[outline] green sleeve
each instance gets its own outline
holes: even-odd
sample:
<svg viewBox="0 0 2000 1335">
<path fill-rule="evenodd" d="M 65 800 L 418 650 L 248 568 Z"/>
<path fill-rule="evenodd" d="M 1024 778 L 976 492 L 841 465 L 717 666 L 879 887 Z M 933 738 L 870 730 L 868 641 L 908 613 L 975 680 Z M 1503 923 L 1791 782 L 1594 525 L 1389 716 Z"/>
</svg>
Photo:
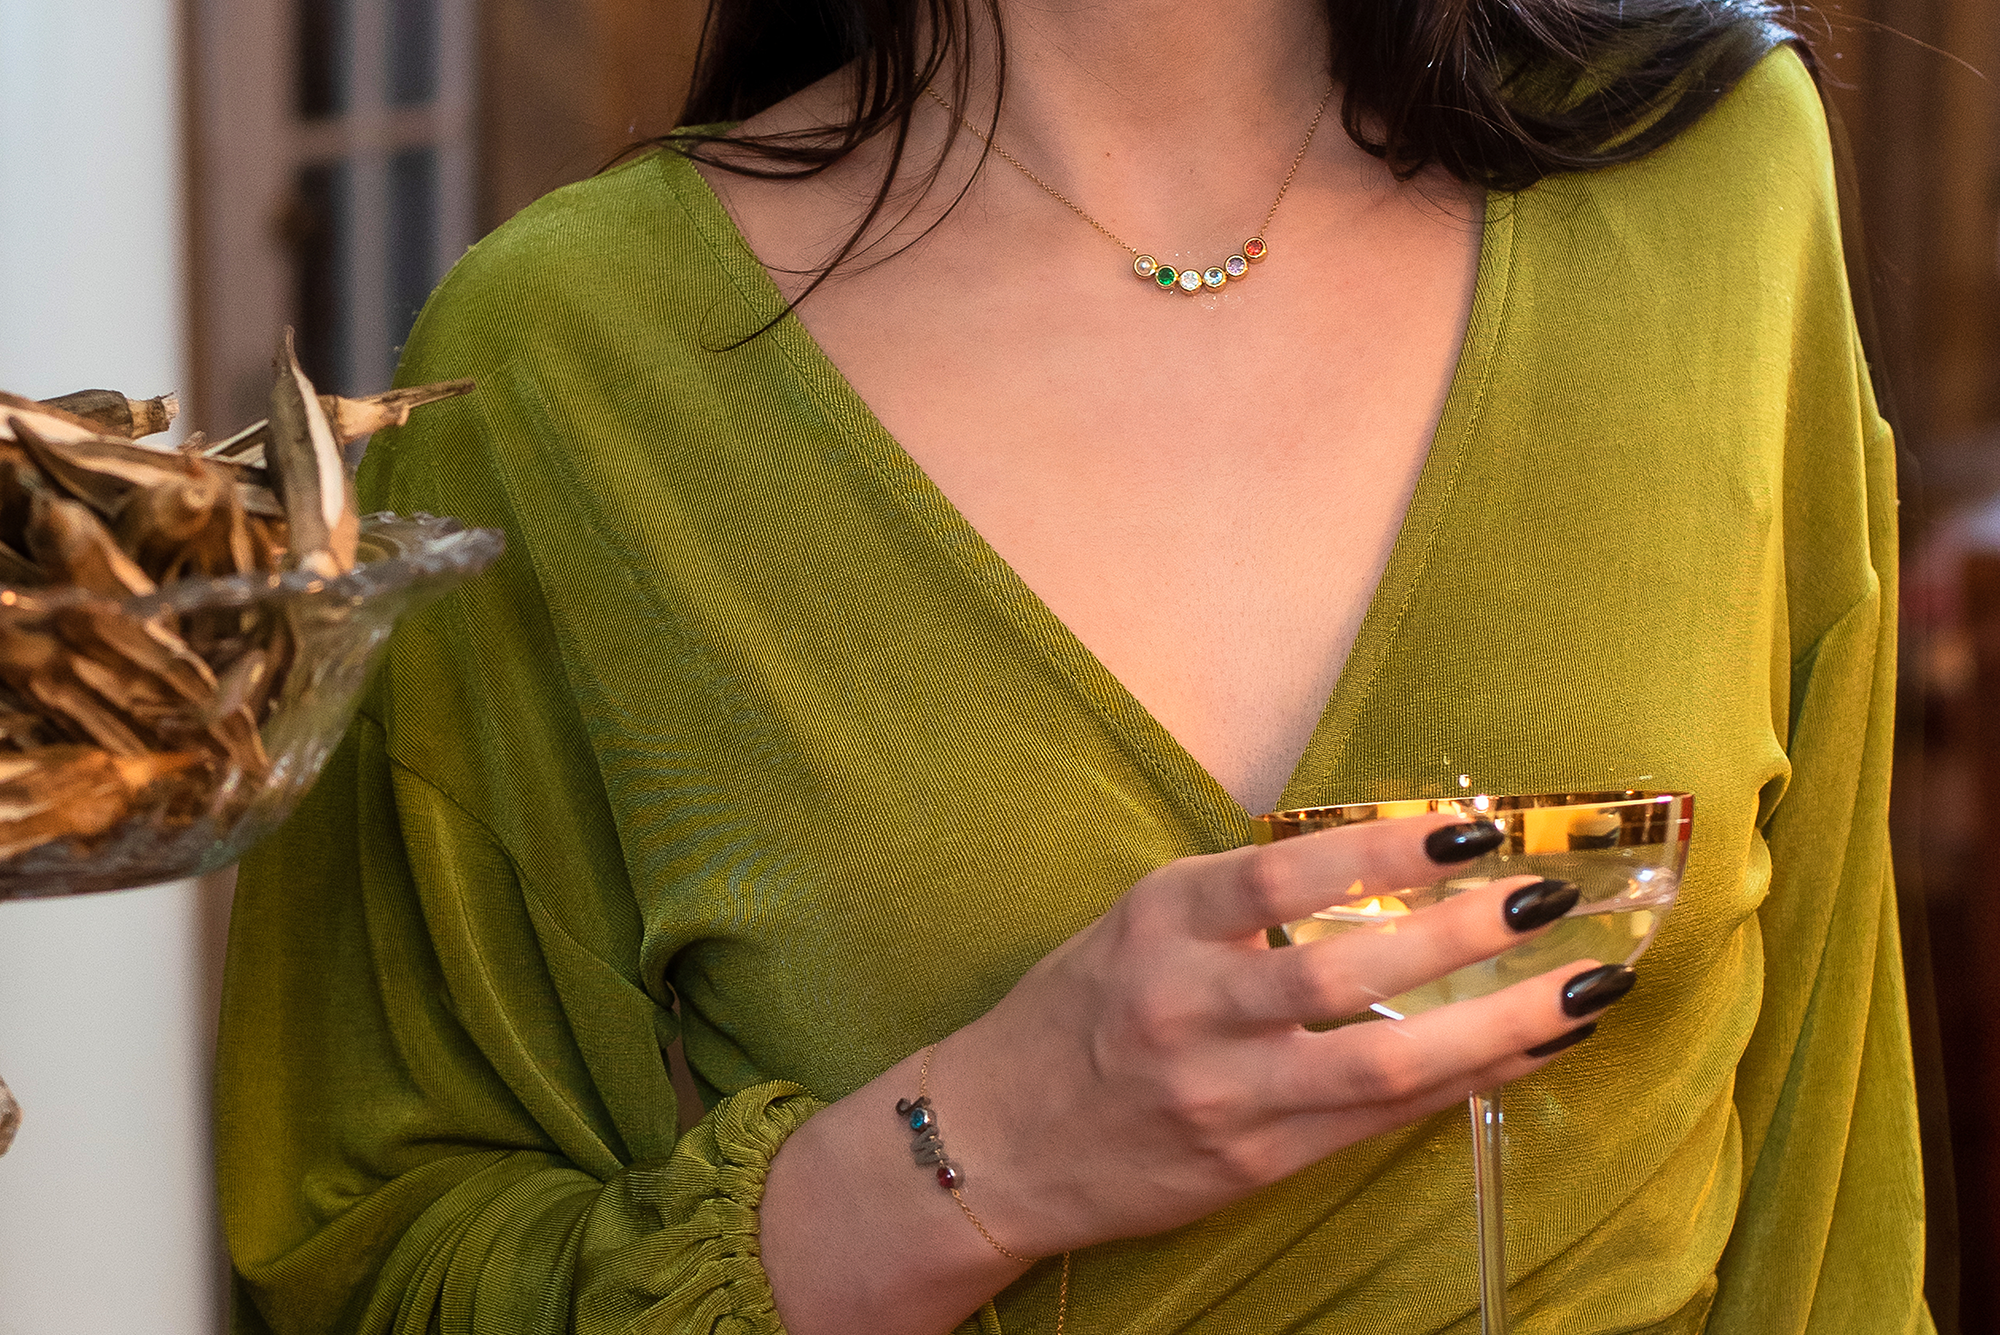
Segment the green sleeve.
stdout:
<svg viewBox="0 0 2000 1335">
<path fill-rule="evenodd" d="M 238 1273 L 237 1330 L 247 1332 L 562 1332 L 780 1329 L 757 1258 L 756 1209 L 769 1156 L 817 1105 L 795 1086 L 775 1081 L 727 1097 L 682 1138 L 659 1044 L 671 1038 L 671 1015 L 575 939 L 542 906 L 486 831 L 448 797 L 389 758 L 381 726 L 364 717 L 334 758 L 298 817 L 244 869 L 233 930 L 218 1113 L 224 1212 Z M 649 1155 L 634 1156 L 604 1105 L 617 1101 L 650 1109 Z"/>
<path fill-rule="evenodd" d="M 414 335 L 405 380 L 473 374 L 482 390 L 374 443 L 361 482 L 365 507 L 446 514 L 505 531 L 510 549 L 492 569 L 398 629 L 351 732 L 292 821 L 243 864 L 231 934 L 218 1073 L 218 1169 L 242 1332 L 428 1332 L 775 1331 L 780 1328 L 758 1259 L 756 1214 L 767 1164 L 786 1135 L 821 1105 L 793 1084 L 771 1080 L 729 1090 L 682 1136 L 664 1049 L 677 1034 L 668 947 L 649 940 L 599 768 L 601 744 L 582 720 L 537 561 L 574 559 L 560 540 L 539 555 L 515 518 L 522 450 L 536 448 L 506 387 L 507 339 L 552 321 L 517 306 L 523 286 L 479 276 L 478 261 L 461 267 Z"/>
<path fill-rule="evenodd" d="M 1851 378 L 1802 371 L 1793 387 L 1794 437 L 1806 442 L 1787 463 L 1785 510 L 1790 657 L 1788 784 L 1765 825 L 1773 878 L 1758 915 L 1764 958 L 1762 1007 L 1754 1034 L 1738 1066 L 1735 1099 L 1743 1143 L 1744 1183 L 1738 1222 L 1719 1266 L 1720 1294 L 1706 1329 L 1713 1335 L 1930 1331 L 1923 1299 L 1922 1175 L 1887 823 L 1895 683 L 1896 510 L 1893 445 L 1857 356 Z M 1829 429 L 1843 406 L 1863 431 Z M 1844 309 L 1835 328 L 1852 331 Z"/>
</svg>

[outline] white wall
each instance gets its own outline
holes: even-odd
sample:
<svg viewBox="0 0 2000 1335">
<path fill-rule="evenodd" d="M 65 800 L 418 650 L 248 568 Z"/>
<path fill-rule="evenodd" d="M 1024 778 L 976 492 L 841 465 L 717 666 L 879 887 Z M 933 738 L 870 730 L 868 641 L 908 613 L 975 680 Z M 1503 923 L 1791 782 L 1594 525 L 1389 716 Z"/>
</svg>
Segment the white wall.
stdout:
<svg viewBox="0 0 2000 1335">
<path fill-rule="evenodd" d="M 0 1160 L 0 1335 L 212 1335 L 216 1330 L 205 1082 L 207 1032 L 197 893 L 185 885 L 43 903 L 0 903 L 0 1071 L 24 1105 L 25 1121 L 15 1148 Z M 148 396 L 186 385 L 178 29 L 173 0 L 0 0 L 0 388 L 39 397 L 100 385 Z"/>
</svg>

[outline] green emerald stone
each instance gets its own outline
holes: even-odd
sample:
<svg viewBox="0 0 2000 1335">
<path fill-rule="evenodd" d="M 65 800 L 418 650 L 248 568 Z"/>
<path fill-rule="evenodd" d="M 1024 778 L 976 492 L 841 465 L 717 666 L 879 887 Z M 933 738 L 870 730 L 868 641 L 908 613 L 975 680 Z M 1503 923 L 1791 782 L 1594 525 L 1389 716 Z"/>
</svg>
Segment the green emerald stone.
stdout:
<svg viewBox="0 0 2000 1335">
<path fill-rule="evenodd" d="M 1157 284 L 1164 289 L 1170 289 L 1175 286 L 1179 276 L 1177 271 L 1172 267 L 1162 265 L 1155 271 L 1154 278 Z"/>
</svg>

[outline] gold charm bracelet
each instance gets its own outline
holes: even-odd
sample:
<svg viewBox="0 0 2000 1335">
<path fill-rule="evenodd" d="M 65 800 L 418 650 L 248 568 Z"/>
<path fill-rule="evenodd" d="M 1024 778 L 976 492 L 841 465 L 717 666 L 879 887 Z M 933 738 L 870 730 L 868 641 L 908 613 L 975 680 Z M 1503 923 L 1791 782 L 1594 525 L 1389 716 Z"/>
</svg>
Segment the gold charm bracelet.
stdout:
<svg viewBox="0 0 2000 1335">
<path fill-rule="evenodd" d="M 1025 1265 L 1033 1265 L 1036 1259 L 1015 1252 L 996 1239 L 974 1212 L 963 1196 L 966 1178 L 962 1170 L 948 1158 L 939 1136 L 937 1117 L 928 1093 L 928 1073 L 938 1045 L 934 1044 L 925 1050 L 920 1067 L 918 1099 L 898 1099 L 896 1113 L 913 1134 L 912 1151 L 915 1162 L 922 1167 L 934 1167 L 936 1180 L 952 1197 L 970 1223 L 993 1249 L 1009 1259 Z M 1072 1253 L 1065 1251 L 1062 1255 L 1062 1269 L 1055 1335 L 1064 1335 Z"/>
</svg>

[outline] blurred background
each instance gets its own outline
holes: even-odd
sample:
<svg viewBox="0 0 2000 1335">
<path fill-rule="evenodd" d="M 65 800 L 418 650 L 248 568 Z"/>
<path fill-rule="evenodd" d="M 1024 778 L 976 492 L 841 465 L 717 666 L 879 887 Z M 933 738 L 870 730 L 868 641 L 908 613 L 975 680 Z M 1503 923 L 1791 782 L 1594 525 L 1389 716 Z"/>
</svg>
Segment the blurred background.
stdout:
<svg viewBox="0 0 2000 1335">
<path fill-rule="evenodd" d="M 262 417 L 273 331 L 294 323 L 306 365 L 323 386 L 354 394 L 385 388 L 415 312 L 458 254 L 539 194 L 588 175 L 625 146 L 676 124 L 702 22 L 700 0 L 0 0 L 0 386 L 38 398 L 98 384 L 146 395 L 181 388 L 186 418 L 217 433 Z M 2000 808 L 1992 758 L 2000 753 L 2000 87 L 2000 14 L 1992 0 L 1859 0 L 1802 14 L 1852 140 L 1880 363 L 1901 425 L 1905 572 L 1902 724 L 1894 805 L 1906 943 L 1921 979 L 1912 996 L 1926 1118 L 1933 1305 L 1945 1329 L 2000 1331 L 2000 879 L 1983 812 Z M 0 1164 L 0 1335 L 216 1335 L 225 1318 L 207 1163 L 206 1088 L 228 877 L 81 900 L 0 906 L 0 1067 L 29 1111 L 20 1143 Z"/>
</svg>

